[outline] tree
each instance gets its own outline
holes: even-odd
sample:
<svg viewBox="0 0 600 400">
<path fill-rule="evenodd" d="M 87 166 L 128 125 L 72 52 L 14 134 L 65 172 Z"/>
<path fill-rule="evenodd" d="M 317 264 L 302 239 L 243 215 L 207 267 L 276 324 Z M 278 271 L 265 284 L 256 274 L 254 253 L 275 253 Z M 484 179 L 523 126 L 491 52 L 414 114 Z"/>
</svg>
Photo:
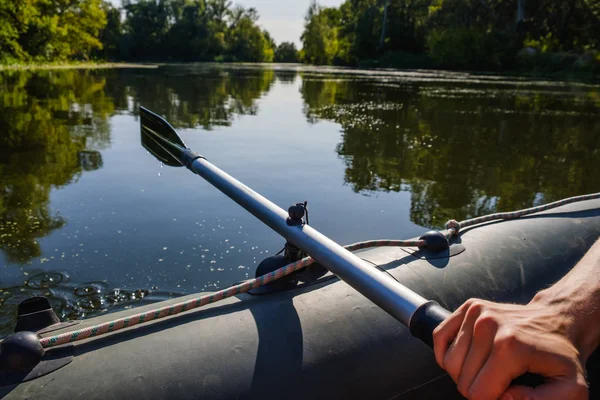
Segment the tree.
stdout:
<svg viewBox="0 0 600 400">
<path fill-rule="evenodd" d="M 301 37 L 303 44 L 304 59 L 309 63 L 316 64 L 332 64 L 338 52 L 338 31 L 335 22 L 337 16 L 336 9 L 330 8 L 323 8 L 314 0 L 313 0 L 306 15 L 304 31 Z"/>
<path fill-rule="evenodd" d="M 40 14 L 32 2 L 5 0 L 0 0 L 0 62 L 6 62 L 24 60 L 28 59 L 29 55 L 20 42 L 20 38 L 27 32 L 30 22 Z"/>
<path fill-rule="evenodd" d="M 185 61 L 202 61 L 209 60 L 215 55 L 215 50 L 211 46 L 211 34 L 209 26 L 209 15 L 208 15 L 205 2 L 200 0 L 196 0 L 185 3 L 175 15 L 175 22 L 167 33 L 169 48 L 162 51 L 168 52 L 169 58 Z"/>
<path fill-rule="evenodd" d="M 600 49 L 600 0 L 575 0 L 567 2 L 560 0 L 537 1 L 513 0 L 408 0 L 400 1 L 378 0 L 346 0 L 337 8 L 323 8 L 313 1 L 308 8 L 302 37 L 304 61 L 317 64 L 340 64 L 353 65 L 369 62 L 375 65 L 388 59 L 409 60 L 421 55 L 422 64 L 427 65 L 433 60 L 436 66 L 463 69 L 497 69 L 514 67 L 518 61 L 518 53 L 524 46 L 537 48 L 540 52 L 591 52 L 591 58 L 595 57 L 593 52 Z M 559 57 L 555 60 L 540 59 L 539 63 L 555 62 L 564 69 L 569 62 L 577 61 L 577 56 Z M 596 67 L 600 69 L 600 63 L 596 61 Z"/>
<path fill-rule="evenodd" d="M 293 42 L 283 42 L 275 49 L 275 55 L 274 59 L 276 62 L 289 63 L 295 63 L 299 61 L 298 50 Z"/>
<path fill-rule="evenodd" d="M 123 5 L 126 14 L 124 26 L 125 30 L 125 48 L 128 58 L 139 60 L 157 60 L 163 58 L 165 53 L 166 38 L 170 27 L 170 22 L 173 18 L 172 9 L 168 0 L 141 0 L 135 3 L 130 0 L 124 0 Z"/>
<path fill-rule="evenodd" d="M 273 46 L 274 44 L 270 36 L 265 36 L 264 32 L 256 24 L 258 18 L 258 14 L 254 8 L 245 9 L 240 6 L 236 6 L 231 13 L 231 22 L 227 32 L 226 41 L 228 45 L 228 53 L 232 60 L 237 61 L 264 62 L 269 62 L 273 60 L 274 53 Z"/>
<path fill-rule="evenodd" d="M 36 0 L 22 1 L 0 0 L 0 59 L 19 61 L 37 60 L 44 61 L 51 60 L 88 59 L 93 50 L 99 49 L 103 46 L 98 38 L 100 31 L 106 23 L 106 15 L 100 0 Z"/>
<path fill-rule="evenodd" d="M 99 33 L 99 39 L 102 44 L 102 48 L 95 51 L 94 54 L 103 59 L 115 60 L 121 57 L 121 43 L 123 31 L 120 9 L 113 6 L 112 3 L 105 1 L 102 5 L 104 11 L 106 15 L 106 24 Z"/>
</svg>

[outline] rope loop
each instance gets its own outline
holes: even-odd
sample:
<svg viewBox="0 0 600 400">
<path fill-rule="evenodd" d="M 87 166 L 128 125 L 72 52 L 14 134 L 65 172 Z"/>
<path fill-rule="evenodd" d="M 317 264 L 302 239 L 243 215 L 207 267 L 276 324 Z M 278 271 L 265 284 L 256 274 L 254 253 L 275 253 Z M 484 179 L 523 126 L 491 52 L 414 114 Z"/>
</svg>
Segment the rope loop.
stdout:
<svg viewBox="0 0 600 400">
<path fill-rule="evenodd" d="M 451 236 L 453 236 L 458 235 L 461 225 L 459 222 L 453 219 L 450 220 L 446 222 L 445 228 L 448 230 L 452 230 L 452 232 Z"/>
</svg>

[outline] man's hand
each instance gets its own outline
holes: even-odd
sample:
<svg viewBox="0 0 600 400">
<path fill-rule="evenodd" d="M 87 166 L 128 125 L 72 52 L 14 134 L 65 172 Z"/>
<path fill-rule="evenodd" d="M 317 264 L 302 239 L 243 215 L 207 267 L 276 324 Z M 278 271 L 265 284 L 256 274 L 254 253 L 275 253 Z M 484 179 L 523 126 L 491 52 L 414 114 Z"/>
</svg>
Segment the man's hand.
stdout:
<svg viewBox="0 0 600 400">
<path fill-rule="evenodd" d="M 576 347 L 577 337 L 574 317 L 564 307 L 565 302 L 558 305 L 556 301 L 546 301 L 548 296 L 538 296 L 528 305 L 499 304 L 477 299 L 468 300 L 433 332 L 435 356 L 438 364 L 447 371 L 456 383 L 461 394 L 472 400 L 539 400 L 588 400 L 588 391 L 585 376 L 585 363 L 588 351 Z M 520 386 L 511 386 L 511 381 L 527 372 L 543 375 L 547 382 L 535 388 Z M 587 320 L 590 325 L 599 322 Z"/>
</svg>

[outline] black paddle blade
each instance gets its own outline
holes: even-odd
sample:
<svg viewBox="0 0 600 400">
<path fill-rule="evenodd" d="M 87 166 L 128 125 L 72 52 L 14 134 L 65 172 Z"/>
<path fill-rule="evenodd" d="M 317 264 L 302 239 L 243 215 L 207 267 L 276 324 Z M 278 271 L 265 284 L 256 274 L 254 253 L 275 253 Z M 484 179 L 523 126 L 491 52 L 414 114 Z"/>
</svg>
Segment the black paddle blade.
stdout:
<svg viewBox="0 0 600 400">
<path fill-rule="evenodd" d="M 165 165 L 177 167 L 183 166 L 182 158 L 183 152 L 187 147 L 175 130 L 165 119 L 158 115 L 143 107 L 140 107 L 141 139 L 142 146 Z"/>
</svg>

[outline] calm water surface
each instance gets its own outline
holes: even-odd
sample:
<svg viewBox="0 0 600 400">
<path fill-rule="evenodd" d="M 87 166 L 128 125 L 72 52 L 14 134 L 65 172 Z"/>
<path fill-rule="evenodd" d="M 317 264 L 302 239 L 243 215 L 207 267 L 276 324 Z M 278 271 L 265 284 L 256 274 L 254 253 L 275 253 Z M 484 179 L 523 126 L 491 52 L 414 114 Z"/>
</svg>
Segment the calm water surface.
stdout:
<svg viewBox="0 0 600 400">
<path fill-rule="evenodd" d="M 163 167 L 140 146 L 138 108 L 141 104 L 166 117 L 177 128 L 188 145 L 226 171 L 284 208 L 308 199 L 311 225 L 342 244 L 376 238 L 407 238 L 421 234 L 425 228 L 441 228 L 449 218 L 463 219 L 496 211 L 515 209 L 600 190 L 600 86 L 433 72 L 379 72 L 333 69 L 202 65 L 148 69 L 0 71 L 0 336 L 12 332 L 17 303 L 32 295 L 47 295 L 62 318 L 80 318 L 182 294 L 222 288 L 253 275 L 257 262 L 281 249 L 284 241 L 203 180 L 179 168 Z"/>
</svg>

